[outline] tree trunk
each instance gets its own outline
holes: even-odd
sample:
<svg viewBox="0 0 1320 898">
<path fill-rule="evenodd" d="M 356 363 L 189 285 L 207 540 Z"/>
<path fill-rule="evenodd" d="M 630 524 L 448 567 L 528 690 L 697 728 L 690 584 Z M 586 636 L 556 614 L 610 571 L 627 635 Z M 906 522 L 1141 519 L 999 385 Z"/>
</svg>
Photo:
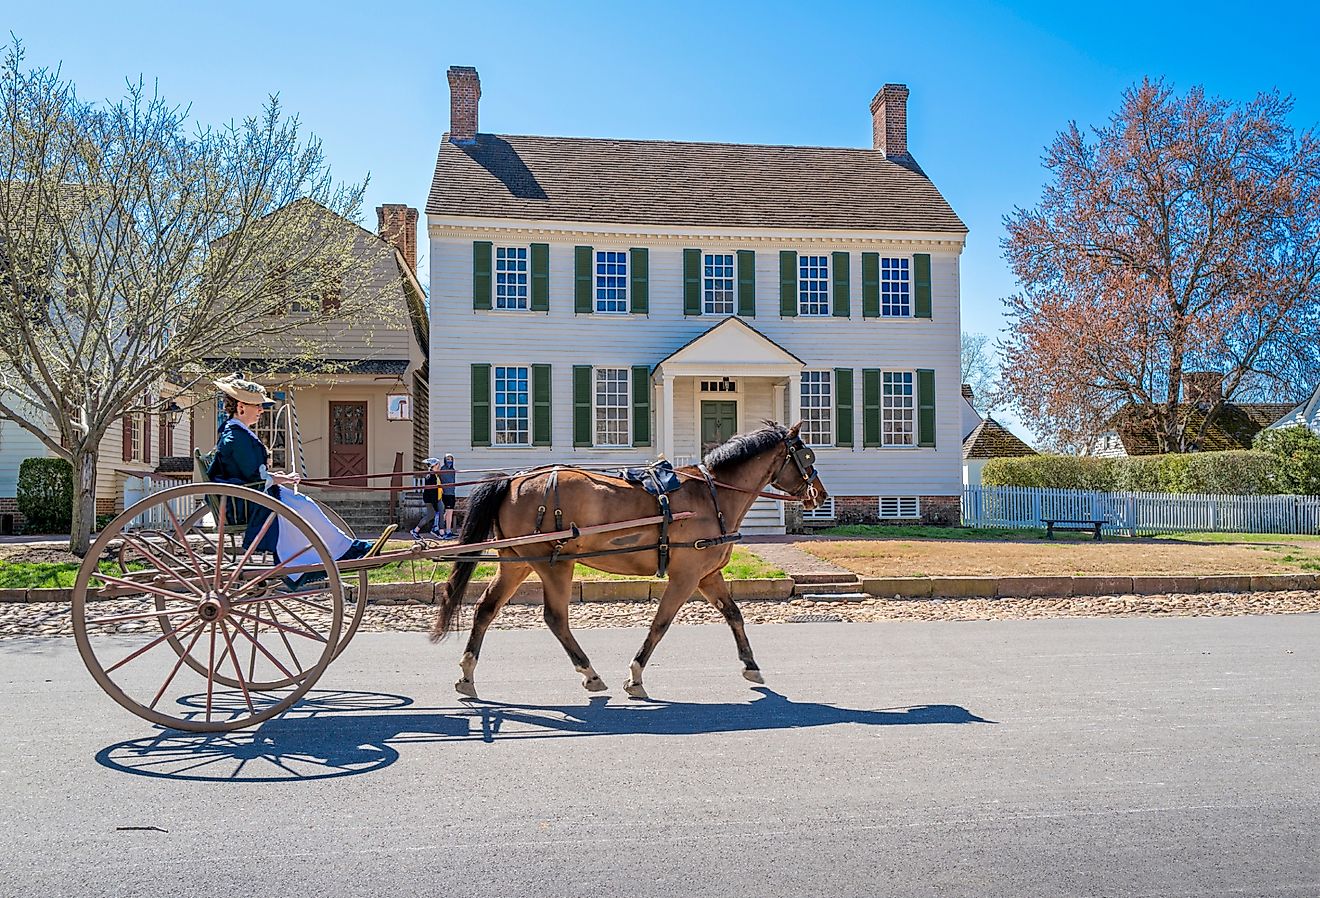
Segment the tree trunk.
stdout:
<svg viewBox="0 0 1320 898">
<path fill-rule="evenodd" d="M 94 443 L 90 449 L 75 448 L 73 460 L 74 494 L 72 521 L 69 548 L 70 552 L 80 557 L 84 557 L 89 548 L 96 515 L 96 502 L 95 504 L 97 452 Z"/>
</svg>

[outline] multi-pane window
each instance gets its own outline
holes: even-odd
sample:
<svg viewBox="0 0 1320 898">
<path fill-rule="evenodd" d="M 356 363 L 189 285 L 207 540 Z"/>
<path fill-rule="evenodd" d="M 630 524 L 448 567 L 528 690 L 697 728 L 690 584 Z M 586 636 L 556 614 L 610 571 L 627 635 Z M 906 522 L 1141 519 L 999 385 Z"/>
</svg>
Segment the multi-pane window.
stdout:
<svg viewBox="0 0 1320 898">
<path fill-rule="evenodd" d="M 138 412 L 126 416 L 125 424 L 130 430 L 130 459 L 136 461 L 145 461 L 145 442 L 146 417 L 145 413 Z"/>
<path fill-rule="evenodd" d="M 832 371 L 804 371 L 801 375 L 801 395 L 800 408 L 802 424 L 800 432 L 801 439 L 809 445 L 820 446 L 833 444 L 832 423 L 833 400 L 832 393 Z"/>
<path fill-rule="evenodd" d="M 909 258 L 880 258 L 880 289 L 881 315 L 898 317 L 909 316 L 911 311 L 910 304 L 910 281 Z"/>
<path fill-rule="evenodd" d="M 829 256 L 800 255 L 799 260 L 799 271 L 798 294 L 800 315 L 828 315 L 830 311 L 829 304 Z"/>
<path fill-rule="evenodd" d="M 257 435 L 269 450 L 269 469 L 275 471 L 288 471 L 287 433 L 284 425 L 287 420 L 279 416 L 277 406 L 263 411 L 254 429 Z"/>
<path fill-rule="evenodd" d="M 709 253 L 704 255 L 703 301 L 705 314 L 732 314 L 735 310 L 735 274 L 733 254 Z"/>
<path fill-rule="evenodd" d="M 596 256 L 595 297 L 595 307 L 597 312 L 627 312 L 627 253 L 622 251 L 597 251 Z"/>
<path fill-rule="evenodd" d="M 525 310 L 529 308 L 528 253 L 527 247 L 497 247 L 495 253 L 495 280 L 494 305 L 495 309 L 516 310 Z"/>
<path fill-rule="evenodd" d="M 529 368 L 525 366 L 498 367 L 494 367 L 494 445 L 530 445 L 529 420 Z"/>
<path fill-rule="evenodd" d="M 595 368 L 595 445 L 600 446 L 623 446 L 629 444 L 629 368 Z"/>
<path fill-rule="evenodd" d="M 882 444 L 886 446 L 909 446 L 915 444 L 915 398 L 912 372 L 884 371 L 882 375 Z"/>
</svg>

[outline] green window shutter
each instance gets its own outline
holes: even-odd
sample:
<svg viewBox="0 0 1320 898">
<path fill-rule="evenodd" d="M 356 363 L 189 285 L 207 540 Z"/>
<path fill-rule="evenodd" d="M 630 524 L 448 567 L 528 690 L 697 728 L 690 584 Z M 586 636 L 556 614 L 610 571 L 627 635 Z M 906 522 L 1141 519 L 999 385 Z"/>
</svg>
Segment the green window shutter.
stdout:
<svg viewBox="0 0 1320 898">
<path fill-rule="evenodd" d="M 835 388 L 835 412 L 836 434 L 835 445 L 851 447 L 854 441 L 853 434 L 854 429 L 853 408 L 853 370 L 849 368 L 836 368 L 834 372 Z"/>
<path fill-rule="evenodd" d="M 589 446 L 593 444 L 592 400 L 592 367 L 576 365 L 573 368 L 573 443 L 575 447 Z"/>
<path fill-rule="evenodd" d="M 795 317 L 798 312 L 798 300 L 797 296 L 798 278 L 798 266 L 797 253 L 793 251 L 780 251 L 780 314 L 784 317 Z"/>
<path fill-rule="evenodd" d="M 575 313 L 581 314 L 592 313 L 594 309 L 593 282 L 594 264 L 594 257 L 593 248 L 589 246 L 576 246 L 575 251 Z"/>
<path fill-rule="evenodd" d="M 863 369 L 863 447 L 878 447 L 882 445 L 881 417 L 881 397 L 882 381 L 880 369 Z"/>
<path fill-rule="evenodd" d="M 738 315 L 745 317 L 755 317 L 756 312 L 755 305 L 755 250 L 739 250 L 736 255 L 737 259 L 737 303 Z"/>
<path fill-rule="evenodd" d="M 646 366 L 633 366 L 632 371 L 632 407 L 633 425 L 632 446 L 651 446 L 651 389 L 650 368 Z"/>
<path fill-rule="evenodd" d="M 864 318 L 880 317 L 879 262 L 879 253 L 862 253 L 862 313 Z"/>
<path fill-rule="evenodd" d="M 684 315 L 702 315 L 701 278 L 701 271 L 702 267 L 701 250 L 697 249 L 683 249 L 683 309 Z"/>
<path fill-rule="evenodd" d="M 637 314 L 647 314 L 649 310 L 649 252 L 647 248 L 631 248 L 630 253 L 630 288 L 629 292 L 630 312 Z"/>
<path fill-rule="evenodd" d="M 913 264 L 914 317 L 931 319 L 932 315 L 931 270 L 929 254 L 919 253 L 914 255 Z"/>
<path fill-rule="evenodd" d="M 473 241 L 473 308 L 477 310 L 488 310 L 492 308 L 492 243 L 488 241 Z"/>
<path fill-rule="evenodd" d="M 471 446 L 491 446 L 491 366 L 487 364 L 471 364 Z"/>
<path fill-rule="evenodd" d="M 549 311 L 549 244 L 533 243 L 530 247 L 529 259 L 530 275 L 530 309 L 534 311 Z"/>
<path fill-rule="evenodd" d="M 551 407 L 551 366 L 547 364 L 535 364 L 531 366 L 532 430 L 532 446 L 552 446 Z"/>
<path fill-rule="evenodd" d="M 833 252 L 831 261 L 833 278 L 832 313 L 833 317 L 850 317 L 850 254 L 846 252 Z"/>
<path fill-rule="evenodd" d="M 918 446 L 932 448 L 936 447 L 935 428 L 935 372 L 931 369 L 918 369 L 916 373 L 917 385 L 917 401 L 918 413 L 917 442 Z"/>
</svg>

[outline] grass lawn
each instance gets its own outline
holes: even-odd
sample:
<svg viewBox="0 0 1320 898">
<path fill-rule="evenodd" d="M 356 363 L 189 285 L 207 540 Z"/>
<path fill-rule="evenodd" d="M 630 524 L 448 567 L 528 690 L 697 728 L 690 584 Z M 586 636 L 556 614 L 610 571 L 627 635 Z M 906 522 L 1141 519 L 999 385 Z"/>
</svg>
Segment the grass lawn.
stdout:
<svg viewBox="0 0 1320 898">
<path fill-rule="evenodd" d="M 77 562 L 27 562 L 19 560 L 2 560 L 0 564 L 0 588 L 18 589 L 27 588 L 67 588 L 73 586 L 79 566 Z M 424 560 L 396 562 L 369 571 L 369 583 L 425 581 L 432 579 L 445 580 L 450 572 L 451 563 Z M 724 572 L 727 579 L 751 579 L 783 577 L 783 570 L 762 561 L 742 547 L 734 547 L 733 555 Z M 597 571 L 578 564 L 575 573 L 576 578 L 587 580 L 637 579 L 632 577 Z M 484 563 L 479 565 L 475 575 L 475 579 L 490 579 L 496 574 L 496 564 Z M 399 541 L 388 544 L 388 552 L 408 549 L 413 543 Z M 106 573 L 118 573 L 117 563 L 103 561 L 98 568 Z"/>
<path fill-rule="evenodd" d="M 1108 536 L 1098 543 L 1087 533 L 1059 534 L 1055 540 L 1045 540 L 1043 530 L 1010 530 L 908 526 L 889 527 L 857 525 L 832 528 L 821 533 L 839 538 L 798 543 L 799 548 L 866 576 L 886 576 L 1155 575 L 1259 574 L 1320 572 L 1320 536 L 1253 534 L 1191 533 L 1135 538 Z"/>
</svg>

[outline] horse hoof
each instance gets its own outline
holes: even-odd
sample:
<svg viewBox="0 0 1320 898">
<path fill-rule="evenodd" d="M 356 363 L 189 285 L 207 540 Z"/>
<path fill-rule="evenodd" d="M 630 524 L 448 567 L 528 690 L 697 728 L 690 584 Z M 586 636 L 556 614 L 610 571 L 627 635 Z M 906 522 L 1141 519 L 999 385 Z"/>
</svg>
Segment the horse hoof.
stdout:
<svg viewBox="0 0 1320 898">
<path fill-rule="evenodd" d="M 624 690 L 630 697 L 645 699 L 649 697 L 642 683 L 635 683 L 630 681 L 625 684 Z"/>
<path fill-rule="evenodd" d="M 589 678 L 585 679 L 583 685 L 586 690 L 592 692 L 599 692 L 607 690 L 608 687 L 599 676 Z"/>
<path fill-rule="evenodd" d="M 456 682 L 454 688 L 460 694 L 472 698 L 478 698 L 474 682 L 471 678 L 464 677 Z"/>
<path fill-rule="evenodd" d="M 744 669 L 743 674 L 744 678 L 753 683 L 760 684 L 764 684 L 765 680 L 760 671 L 756 669 Z"/>
</svg>

